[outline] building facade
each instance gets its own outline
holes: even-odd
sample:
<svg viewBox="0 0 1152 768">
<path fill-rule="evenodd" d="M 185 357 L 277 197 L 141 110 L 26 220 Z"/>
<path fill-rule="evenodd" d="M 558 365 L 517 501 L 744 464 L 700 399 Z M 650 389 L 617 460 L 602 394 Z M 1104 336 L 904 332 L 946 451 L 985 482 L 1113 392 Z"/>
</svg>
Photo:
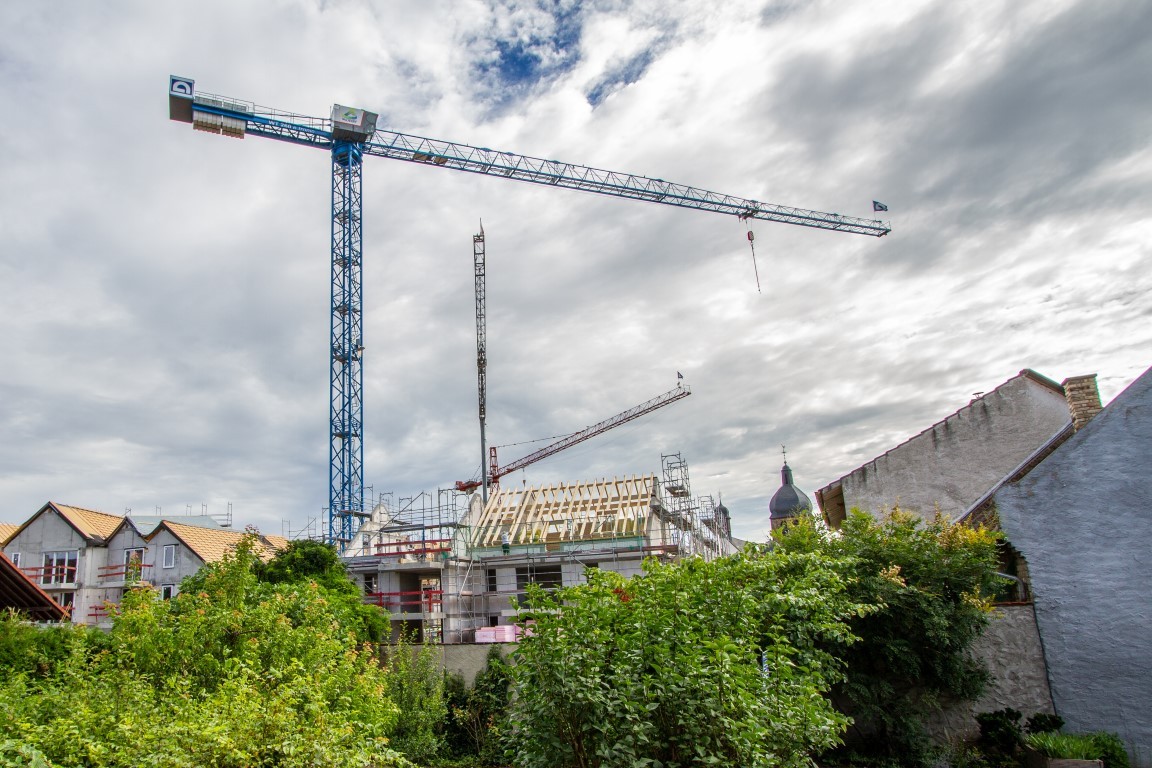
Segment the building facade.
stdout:
<svg viewBox="0 0 1152 768">
<path fill-rule="evenodd" d="M 108 625 L 111 611 L 120 603 L 126 591 L 144 585 L 154 586 L 165 599 L 176 594 L 181 580 L 209 562 L 215 562 L 236 546 L 245 534 L 220 527 L 207 517 L 187 518 L 199 524 L 192 525 L 173 519 L 144 519 L 144 525 L 130 516 L 119 516 L 50 501 L 7 536 L 2 549 L 8 559 L 67 612 L 72 623 Z M 288 543 L 280 537 L 259 536 L 260 556 L 269 557 Z"/>
<path fill-rule="evenodd" d="M 584 482 L 495 489 L 485 506 L 474 493 L 460 509 L 455 506 L 462 497 L 452 491 L 405 500 L 394 507 L 379 504 L 344 557 L 350 573 L 364 590 L 367 599 L 391 613 L 394 634 L 406 630 L 422 641 L 442 643 L 501 642 L 515 640 L 515 623 L 530 583 L 548 589 L 585 583 L 588 569 L 610 570 L 628 576 L 640 574 L 646 557 L 667 561 L 693 555 L 710 558 L 735 551 L 727 509 L 710 498 L 693 496 L 686 464 L 678 454 L 662 456 L 662 473 Z"/>
<path fill-rule="evenodd" d="M 1090 421 L 1081 420 L 1075 434 L 1023 474 L 1001 485 L 987 506 L 973 510 L 999 526 L 1019 556 L 1033 596 L 1053 703 L 1070 732 L 1106 731 L 1120 733 L 1137 768 L 1152 768 L 1152 575 L 1149 543 L 1152 539 L 1152 369 L 1143 374 Z M 1084 396 L 1091 405 L 1092 391 Z"/>
</svg>

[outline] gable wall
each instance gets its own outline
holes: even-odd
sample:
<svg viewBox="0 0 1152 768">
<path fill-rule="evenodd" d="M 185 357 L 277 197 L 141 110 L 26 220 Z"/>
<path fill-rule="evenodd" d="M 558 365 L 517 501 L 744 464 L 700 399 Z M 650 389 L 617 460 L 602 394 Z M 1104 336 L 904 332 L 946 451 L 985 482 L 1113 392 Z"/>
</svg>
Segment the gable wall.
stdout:
<svg viewBox="0 0 1152 768">
<path fill-rule="evenodd" d="M 205 563 L 177 537 L 165 528 L 160 527 L 148 542 L 149 551 L 146 555 L 146 562 L 153 562 L 149 578 L 158 589 L 164 584 L 173 584 L 178 588 L 183 579 L 196 573 Z M 163 568 L 163 546 L 172 544 L 176 547 L 174 568 Z"/>
<path fill-rule="evenodd" d="M 926 431 L 840 480 L 846 510 L 856 507 L 876 515 L 894 506 L 931 519 L 937 507 L 950 519 L 957 519 L 968 507 L 1071 421 L 1064 395 L 1025 376 L 1017 376 Z"/>
<path fill-rule="evenodd" d="M 1134 752 L 1135 765 L 1152 768 L 1152 597 L 1152 559 L 1148 554 L 1152 533 L 1152 372 L 1147 372 L 1088 424 L 1021 481 L 996 493 L 995 501 L 1003 532 L 1027 560 L 1055 707 L 1071 731 L 1118 731 Z"/>
<path fill-rule="evenodd" d="M 107 552 L 105 547 L 92 544 L 70 524 L 53 510 L 49 509 L 36 517 L 4 547 L 5 554 L 20 553 L 22 570 L 42 567 L 44 552 L 78 550 L 78 560 L 75 586 L 41 585 L 54 599 L 63 592 L 74 592 L 74 601 L 71 614 L 73 623 L 85 623 L 93 606 L 102 603 L 103 596 L 99 578 L 99 569 L 106 564 Z M 32 571 L 29 576 L 40 585 L 40 571 Z"/>
</svg>

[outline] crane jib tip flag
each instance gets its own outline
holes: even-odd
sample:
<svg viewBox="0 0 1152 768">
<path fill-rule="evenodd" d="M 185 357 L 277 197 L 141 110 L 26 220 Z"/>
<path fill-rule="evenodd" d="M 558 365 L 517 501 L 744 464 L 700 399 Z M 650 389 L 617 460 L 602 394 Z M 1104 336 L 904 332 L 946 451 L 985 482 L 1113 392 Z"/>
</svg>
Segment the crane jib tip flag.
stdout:
<svg viewBox="0 0 1152 768">
<path fill-rule="evenodd" d="M 874 212 L 888 211 L 888 207 L 887 205 L 874 200 L 872 204 Z"/>
</svg>

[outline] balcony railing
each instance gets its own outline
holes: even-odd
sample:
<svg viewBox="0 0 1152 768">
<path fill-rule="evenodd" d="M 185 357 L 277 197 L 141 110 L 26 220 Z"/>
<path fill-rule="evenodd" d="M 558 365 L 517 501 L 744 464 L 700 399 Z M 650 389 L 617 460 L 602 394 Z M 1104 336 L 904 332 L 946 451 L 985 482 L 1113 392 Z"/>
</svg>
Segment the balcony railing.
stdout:
<svg viewBox="0 0 1152 768">
<path fill-rule="evenodd" d="M 365 595 L 365 603 L 376 605 L 392 612 L 407 613 L 429 613 L 441 610 L 443 590 L 418 590 L 414 591 L 386 592 L 373 592 Z"/>
<path fill-rule="evenodd" d="M 388 542 L 375 544 L 375 555 L 385 557 L 422 556 L 450 552 L 452 548 L 452 539 L 434 539 L 400 542 Z"/>
<path fill-rule="evenodd" d="M 65 586 L 72 587 L 76 585 L 77 566 L 58 565 L 52 566 L 27 567 L 19 569 L 41 586 L 51 587 L 56 586 Z"/>
<path fill-rule="evenodd" d="M 127 584 L 134 584 L 142 580 L 143 570 L 152 568 L 152 564 L 140 563 L 129 563 L 118 565 L 102 566 L 97 569 L 97 577 L 102 582 L 123 582 Z"/>
</svg>

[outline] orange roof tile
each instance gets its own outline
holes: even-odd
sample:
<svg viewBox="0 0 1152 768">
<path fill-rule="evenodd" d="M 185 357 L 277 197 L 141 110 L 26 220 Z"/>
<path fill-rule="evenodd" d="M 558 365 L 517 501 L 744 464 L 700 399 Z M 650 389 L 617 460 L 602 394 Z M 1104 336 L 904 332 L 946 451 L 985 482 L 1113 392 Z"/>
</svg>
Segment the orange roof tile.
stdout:
<svg viewBox="0 0 1152 768">
<path fill-rule="evenodd" d="M 246 534 L 246 532 L 221 529 L 212 529 L 182 524 L 165 519 L 157 528 L 166 527 L 206 563 L 216 562 L 222 559 L 229 552 L 233 551 Z M 258 538 L 256 553 L 262 560 L 270 560 L 280 547 L 265 540 L 269 537 Z"/>
<path fill-rule="evenodd" d="M 261 537 L 269 544 L 277 550 L 283 550 L 287 548 L 291 541 L 286 537 L 268 534 L 261 534 Z"/>
<path fill-rule="evenodd" d="M 0 522 L 0 545 L 5 544 L 9 537 L 10 537 L 18 530 L 20 526 L 16 524 L 4 523 Z"/>
<path fill-rule="evenodd" d="M 89 538 L 107 539 L 123 521 L 123 516 L 113 515 L 101 512 L 49 502 L 49 505 L 59 513 L 84 535 Z"/>
</svg>

